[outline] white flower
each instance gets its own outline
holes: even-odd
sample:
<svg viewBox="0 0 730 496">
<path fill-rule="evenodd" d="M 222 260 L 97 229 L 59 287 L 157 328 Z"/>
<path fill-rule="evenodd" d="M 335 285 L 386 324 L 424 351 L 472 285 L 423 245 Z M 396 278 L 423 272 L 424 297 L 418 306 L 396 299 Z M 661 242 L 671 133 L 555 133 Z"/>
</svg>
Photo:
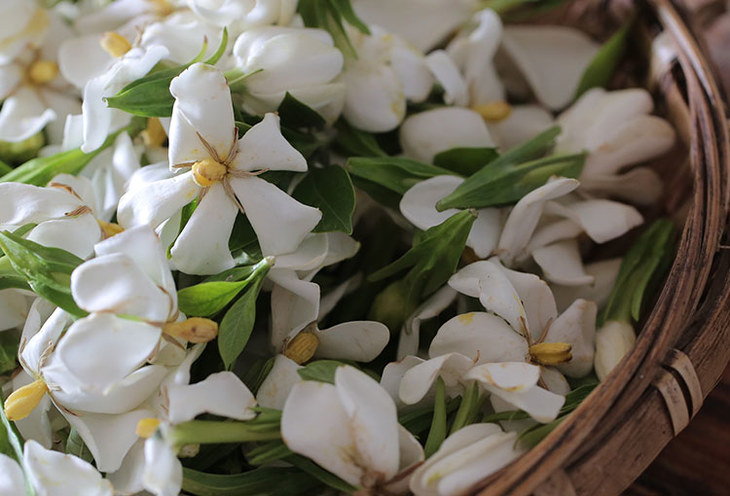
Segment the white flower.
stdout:
<svg viewBox="0 0 730 496">
<path fill-rule="evenodd" d="M 187 9 L 174 11 L 157 22 L 145 25 L 140 41 L 140 46 L 149 48 L 155 46 L 164 46 L 169 52 L 168 59 L 176 64 L 187 64 L 200 53 L 203 46 L 207 42 L 204 57 L 210 57 L 222 42 L 223 29 L 204 20 L 193 12 Z M 229 36 L 236 35 L 229 29 Z"/>
<path fill-rule="evenodd" d="M 618 364 L 623 358 L 627 354 L 633 349 L 636 338 L 635 332 L 633 328 L 629 323 L 617 321 L 607 321 L 596 333 L 595 371 L 598 377 L 602 382 Z"/>
<path fill-rule="evenodd" d="M 385 132 L 396 128 L 405 117 L 407 100 L 415 102 L 424 100 L 430 92 L 433 80 L 422 54 L 408 45 L 395 35 L 390 34 L 375 26 L 370 26 L 371 35 L 367 35 L 355 29 L 348 29 L 349 36 L 357 54 L 357 58 L 346 57 L 343 78 L 346 88 L 345 104 L 343 112 L 344 117 L 354 126 L 369 132 Z"/>
<path fill-rule="evenodd" d="M 111 496 L 113 492 L 111 484 L 90 464 L 72 455 L 46 449 L 32 439 L 25 443 L 23 453 L 22 468 L 13 460 L 4 454 L 0 454 L 0 471 L 3 475 L 3 479 L 0 483 L 0 496 L 15 496 L 26 493 L 24 470 L 33 489 L 38 496 Z"/>
<path fill-rule="evenodd" d="M 513 432 L 507 434 L 494 424 L 472 424 L 461 429 L 447 438 L 436 453 L 415 471 L 411 477 L 410 488 L 416 496 L 449 496 L 464 493 L 474 484 L 495 472 L 515 459 L 525 450 L 515 445 L 517 434 Z"/>
<path fill-rule="evenodd" d="M 256 176 L 266 170 L 307 171 L 306 160 L 281 136 L 276 115 L 268 114 L 239 140 L 234 122 L 230 93 L 224 75 L 214 67 L 195 63 L 172 81 L 170 91 L 176 99 L 170 127 L 169 161 L 172 170 L 190 167 L 188 171 L 170 178 L 151 182 L 130 190 L 120 201 L 118 215 L 121 225 L 128 226 L 147 224 L 156 228 L 197 197 L 199 204 L 171 248 L 171 261 L 178 269 L 191 274 L 212 274 L 233 267 L 234 263 L 227 243 L 238 211 L 245 212 L 256 233 L 264 255 L 277 255 L 292 252 L 321 219 L 321 213 L 317 209 L 303 205 L 272 184 Z"/>
<path fill-rule="evenodd" d="M 290 450 L 310 458 L 323 467 L 351 484 L 370 489 L 385 487 L 400 472 L 423 458 L 421 446 L 407 441 L 413 438 L 398 424 L 395 404 L 388 394 L 372 378 L 352 367 L 344 366 L 337 369 L 335 376 L 335 384 L 305 381 L 294 386 L 287 400 L 282 415 L 281 426 L 282 438 Z M 405 446 L 417 452 L 404 457 L 401 452 Z"/>
<path fill-rule="evenodd" d="M 244 107 L 249 113 L 260 114 L 276 111 L 287 92 L 297 99 L 320 113 L 330 124 L 338 118 L 344 104 L 345 87 L 343 83 L 333 81 L 343 69 L 343 55 L 335 48 L 331 35 L 321 29 L 278 27 L 269 26 L 247 30 L 237 39 L 233 49 L 237 67 L 244 75 L 251 74 L 244 80 Z"/>
<path fill-rule="evenodd" d="M 296 0 L 187 0 L 187 4 L 193 12 L 206 22 L 220 27 L 229 26 L 235 31 L 241 31 L 252 28 L 274 24 L 285 25 L 290 23 L 296 11 L 297 4 Z"/>
</svg>

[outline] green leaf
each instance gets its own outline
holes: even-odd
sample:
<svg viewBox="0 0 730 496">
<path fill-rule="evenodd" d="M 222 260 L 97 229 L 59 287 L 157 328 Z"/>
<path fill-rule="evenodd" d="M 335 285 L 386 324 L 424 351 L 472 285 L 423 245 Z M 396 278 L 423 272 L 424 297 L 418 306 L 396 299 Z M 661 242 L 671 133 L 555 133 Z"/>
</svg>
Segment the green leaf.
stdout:
<svg viewBox="0 0 730 496">
<path fill-rule="evenodd" d="M 325 121 L 323 117 L 315 110 L 303 103 L 287 92 L 284 98 L 279 106 L 277 111 L 281 120 L 282 125 L 293 128 L 311 128 L 320 129 L 324 127 Z"/>
<path fill-rule="evenodd" d="M 13 168 L 4 162 L 0 160 L 0 177 L 11 172 Z"/>
<path fill-rule="evenodd" d="M 309 459 L 298 455 L 294 455 L 286 458 L 286 461 L 330 487 L 348 494 L 355 492 L 358 489 L 345 481 L 321 467 Z"/>
<path fill-rule="evenodd" d="M 307 205 L 318 208 L 322 213 L 322 218 L 312 232 L 323 232 L 340 231 L 351 235 L 353 230 L 352 217 L 355 207 L 355 191 L 348 173 L 341 166 L 332 165 L 321 169 L 314 169 L 309 171 L 292 193 L 293 198 Z"/>
<path fill-rule="evenodd" d="M 266 464 L 286 458 L 292 455 L 294 453 L 280 440 L 275 440 L 260 445 L 247 453 L 246 454 L 246 458 L 249 464 L 256 466 Z"/>
<path fill-rule="evenodd" d="M 427 459 L 436 452 L 446 438 L 447 430 L 446 400 L 445 393 L 445 384 L 442 378 L 439 376 L 436 382 L 434 405 L 434 411 L 432 419 L 431 428 L 424 448 L 425 456 Z"/>
<path fill-rule="evenodd" d="M 599 316 L 598 322 L 600 326 L 607 321 L 612 320 L 629 323 L 639 321 L 645 300 L 648 294 L 652 293 L 671 265 L 676 247 L 676 228 L 670 219 L 658 219 L 636 240 L 624 257 L 615 283 L 607 304 Z"/>
<path fill-rule="evenodd" d="M 454 148 L 439 153 L 435 156 L 433 161 L 436 166 L 452 171 L 459 175 L 467 177 L 472 175 L 499 157 L 499 155 L 495 148 Z"/>
<path fill-rule="evenodd" d="M 73 455 L 89 463 L 93 463 L 93 456 L 77 431 L 72 427 L 67 438 L 66 445 L 66 453 Z"/>
<path fill-rule="evenodd" d="M 434 410 L 434 405 L 418 408 L 400 416 L 398 420 L 400 424 L 415 436 L 418 436 L 429 428 L 431 424 Z M 461 403 L 460 398 L 447 399 L 446 406 L 446 412 L 447 416 L 457 410 Z"/>
<path fill-rule="evenodd" d="M 346 168 L 350 175 L 358 179 L 366 180 L 381 186 L 388 190 L 401 195 L 416 184 L 424 180 L 440 175 L 455 175 L 452 171 L 432 165 L 423 163 L 408 159 L 395 157 L 352 157 L 347 162 Z"/>
<path fill-rule="evenodd" d="M 175 446 L 179 447 L 189 444 L 241 443 L 246 442 L 267 441 L 281 439 L 281 434 L 279 430 L 279 423 L 257 423 L 253 421 L 240 422 L 232 421 L 218 421 L 192 420 L 175 425 L 169 435 Z"/>
<path fill-rule="evenodd" d="M 562 416 L 546 424 L 541 424 L 527 429 L 518 436 L 516 443 L 522 444 L 524 446 L 529 449 L 535 446 L 560 425 L 568 416 Z"/>
<path fill-rule="evenodd" d="M 413 245 L 409 251 L 396 261 L 372 274 L 368 279 L 375 281 L 393 276 L 406 269 L 412 268 L 403 280 L 406 288 L 405 296 L 407 300 L 414 302 L 424 298 L 441 287 L 456 270 L 460 258 L 473 223 L 477 217 L 477 213 L 472 210 L 465 210 L 452 216 L 440 224 L 418 234 L 414 239 Z"/>
<path fill-rule="evenodd" d="M 0 249 L 5 253 L 13 268 L 20 276 L 24 278 L 35 293 L 67 311 L 71 315 L 78 318 L 88 314 L 79 308 L 73 300 L 70 287 L 70 278 L 72 271 L 84 261 L 63 249 L 47 247 L 21 237 L 8 231 L 3 231 L 0 235 Z"/>
<path fill-rule="evenodd" d="M 575 99 L 579 98 L 582 94 L 594 87 L 607 87 L 617 67 L 621 61 L 628 45 L 628 38 L 633 22 L 633 18 L 624 24 L 599 50 L 584 71 L 575 94 Z"/>
<path fill-rule="evenodd" d="M 178 308 L 188 316 L 208 317 L 216 314 L 224 308 L 245 288 L 253 284 L 258 278 L 258 274 L 265 275 L 272 263 L 272 259 L 267 257 L 254 266 L 249 276 L 245 280 L 232 282 L 220 281 L 204 282 L 178 291 Z"/>
<path fill-rule="evenodd" d="M 256 314 L 256 303 L 264 277 L 268 271 L 270 265 L 266 264 L 265 269 L 260 269 L 243 282 L 249 281 L 252 276 L 254 278 L 244 293 L 230 308 L 225 314 L 221 322 L 218 337 L 218 348 L 226 369 L 230 370 L 238 357 L 244 349 L 247 344 L 253 330 Z"/>
<path fill-rule="evenodd" d="M 171 117 L 174 102 L 174 98 L 169 91 L 169 87 L 172 80 L 179 75 L 192 64 L 200 61 L 207 48 L 206 42 L 197 57 L 187 64 L 154 72 L 131 83 L 124 87 L 114 96 L 105 98 L 108 107 L 119 109 L 131 114 L 146 117 Z M 215 64 L 225 52 L 228 40 L 228 30 L 224 28 L 221 42 L 215 53 L 202 63 L 211 65 Z"/>
<path fill-rule="evenodd" d="M 346 364 L 342 362 L 333 360 L 317 360 L 297 370 L 300 377 L 304 380 L 315 381 L 334 384 L 335 373 L 337 368 Z"/>
<path fill-rule="evenodd" d="M 24 466 L 23 449 L 24 443 L 22 438 L 13 424 L 8 419 L 4 411 L 4 407 L 0 407 L 0 442 L 0 453 L 4 454 L 12 458 L 19 463 L 24 472 L 26 492 L 26 496 L 35 496 L 35 491 L 28 477 Z M 0 399 L 4 405 L 4 400 L 0 390 Z"/>
<path fill-rule="evenodd" d="M 15 332 L 8 330 L 0 332 L 0 375 L 3 375 L 14 370 L 17 366 L 17 358 L 16 360 L 19 344 L 19 339 Z"/>
<path fill-rule="evenodd" d="M 300 0 L 298 4 L 297 11 L 301 16 L 305 26 L 323 29 L 329 31 L 336 45 L 345 55 L 356 58 L 356 53 L 350 41 L 344 26 L 344 21 L 352 25 L 365 34 L 369 34 L 368 28 L 356 15 L 350 4 L 350 0 Z"/>
<path fill-rule="evenodd" d="M 466 389 L 463 395 L 455 417 L 451 426 L 450 434 L 453 434 L 462 428 L 475 422 L 476 418 L 485 398 L 481 394 L 480 387 L 476 381 L 473 381 Z"/>
<path fill-rule="evenodd" d="M 185 492 L 198 496 L 235 496 L 246 495 L 269 496 L 307 494 L 313 494 L 312 490 L 321 484 L 317 480 L 299 470 L 293 468 L 273 467 L 264 467 L 238 474 L 230 475 L 211 474 L 197 471 L 187 468 L 183 468 L 183 483 L 182 488 Z"/>
<path fill-rule="evenodd" d="M 334 144 L 343 155 L 350 157 L 387 157 L 388 155 L 380 146 L 377 140 L 373 134 L 358 129 L 352 126 L 345 120 L 342 119 L 336 123 L 337 134 Z"/>
</svg>

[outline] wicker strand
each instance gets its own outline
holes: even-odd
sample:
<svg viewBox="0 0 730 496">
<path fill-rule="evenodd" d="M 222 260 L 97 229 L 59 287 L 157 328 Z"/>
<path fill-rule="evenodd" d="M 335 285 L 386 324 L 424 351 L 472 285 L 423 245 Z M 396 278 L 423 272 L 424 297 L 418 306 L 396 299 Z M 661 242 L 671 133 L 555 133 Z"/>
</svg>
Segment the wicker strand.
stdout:
<svg viewBox="0 0 730 496">
<path fill-rule="evenodd" d="M 570 476 L 562 469 L 558 469 L 553 472 L 553 474 L 534 491 L 533 496 L 577 496 L 577 493 Z"/>
<path fill-rule="evenodd" d="M 679 350 L 674 349 L 670 352 L 668 360 L 665 364 L 666 368 L 655 381 L 654 386 L 658 389 L 665 401 L 673 427 L 674 435 L 678 435 L 689 423 L 702 405 L 703 397 L 702 391 L 696 371 L 688 356 Z M 686 388 L 688 395 L 684 393 L 682 386 Z M 681 385 L 678 377 L 683 381 Z"/>
</svg>

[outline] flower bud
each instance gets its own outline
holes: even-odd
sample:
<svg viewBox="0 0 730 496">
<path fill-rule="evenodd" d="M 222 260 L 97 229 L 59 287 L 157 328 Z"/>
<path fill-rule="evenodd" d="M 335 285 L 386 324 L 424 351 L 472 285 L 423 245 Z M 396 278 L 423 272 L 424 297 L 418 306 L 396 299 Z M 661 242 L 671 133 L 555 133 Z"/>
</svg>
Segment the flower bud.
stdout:
<svg viewBox="0 0 730 496">
<path fill-rule="evenodd" d="M 556 365 L 570 361 L 572 358 L 572 346 L 567 343 L 559 343 L 541 343 L 530 346 L 529 353 L 533 361 L 541 365 L 548 366 Z"/>
<path fill-rule="evenodd" d="M 300 365 L 310 360 L 313 356 L 319 344 L 319 340 L 314 333 L 303 331 L 296 335 L 287 345 L 283 353 L 285 356 Z"/>
<path fill-rule="evenodd" d="M 388 286 L 380 293 L 376 297 L 370 309 L 368 319 L 384 323 L 392 332 L 397 332 L 409 316 L 415 312 L 416 308 L 412 303 L 408 301 L 405 292 L 405 288 L 402 281 L 396 281 Z"/>
<path fill-rule="evenodd" d="M 614 321 L 610 321 L 605 323 L 603 327 L 596 332 L 596 349 L 594 365 L 597 376 L 602 381 L 608 376 L 613 369 L 621 360 L 634 346 L 636 337 L 634 330 L 631 325 L 625 322 Z"/>
<path fill-rule="evenodd" d="M 166 323 L 162 329 L 163 333 L 167 334 L 174 337 L 186 340 L 192 343 L 205 343 L 215 339 L 218 333 L 218 325 L 216 322 L 206 318 L 194 317 L 181 322 L 174 322 Z"/>
</svg>

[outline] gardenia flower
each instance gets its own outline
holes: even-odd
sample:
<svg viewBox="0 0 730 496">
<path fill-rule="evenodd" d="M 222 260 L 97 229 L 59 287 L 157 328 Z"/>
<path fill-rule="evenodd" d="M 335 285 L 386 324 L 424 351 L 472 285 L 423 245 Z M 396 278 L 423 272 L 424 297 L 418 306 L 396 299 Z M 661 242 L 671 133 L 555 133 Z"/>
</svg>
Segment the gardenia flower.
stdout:
<svg viewBox="0 0 730 496">
<path fill-rule="evenodd" d="M 256 176 L 267 170 L 307 171 L 306 159 L 280 135 L 277 116 L 268 114 L 239 140 L 234 122 L 230 92 L 223 74 L 213 67 L 203 64 L 194 64 L 171 82 L 170 92 L 176 97 L 170 128 L 169 162 L 172 170 L 190 169 L 171 178 L 151 182 L 132 189 L 121 198 L 118 213 L 120 224 L 127 226 L 146 224 L 156 228 L 197 198 L 197 207 L 170 249 L 171 261 L 177 269 L 190 274 L 214 274 L 235 266 L 227 243 L 237 214 L 244 211 L 256 234 L 264 256 L 293 252 L 304 238 L 317 224 L 322 216 L 319 210 L 299 203 L 274 185 Z"/>
<path fill-rule="evenodd" d="M 293 0 L 186 0 L 189 8 L 205 22 L 221 27 L 229 26 L 235 33 L 252 28 L 274 24 L 285 26 L 289 24 L 296 13 L 297 2 Z"/>
<path fill-rule="evenodd" d="M 304 381 L 294 386 L 283 409 L 281 424 L 282 439 L 290 450 L 310 458 L 321 466 L 351 484 L 377 492 L 377 488 L 389 489 L 389 484 L 401 472 L 423 460 L 422 448 L 412 435 L 398 424 L 396 408 L 388 393 L 366 374 L 350 366 L 343 366 L 336 369 L 334 385 L 320 382 Z"/>
<path fill-rule="evenodd" d="M 237 69 L 246 76 L 243 82 L 243 106 L 249 113 L 260 114 L 276 111 L 287 93 L 318 112 L 331 124 L 338 118 L 344 104 L 345 84 L 333 80 L 342 72 L 343 56 L 334 45 L 331 34 L 321 29 L 268 26 L 248 30 L 238 37 L 233 48 Z"/>
</svg>

